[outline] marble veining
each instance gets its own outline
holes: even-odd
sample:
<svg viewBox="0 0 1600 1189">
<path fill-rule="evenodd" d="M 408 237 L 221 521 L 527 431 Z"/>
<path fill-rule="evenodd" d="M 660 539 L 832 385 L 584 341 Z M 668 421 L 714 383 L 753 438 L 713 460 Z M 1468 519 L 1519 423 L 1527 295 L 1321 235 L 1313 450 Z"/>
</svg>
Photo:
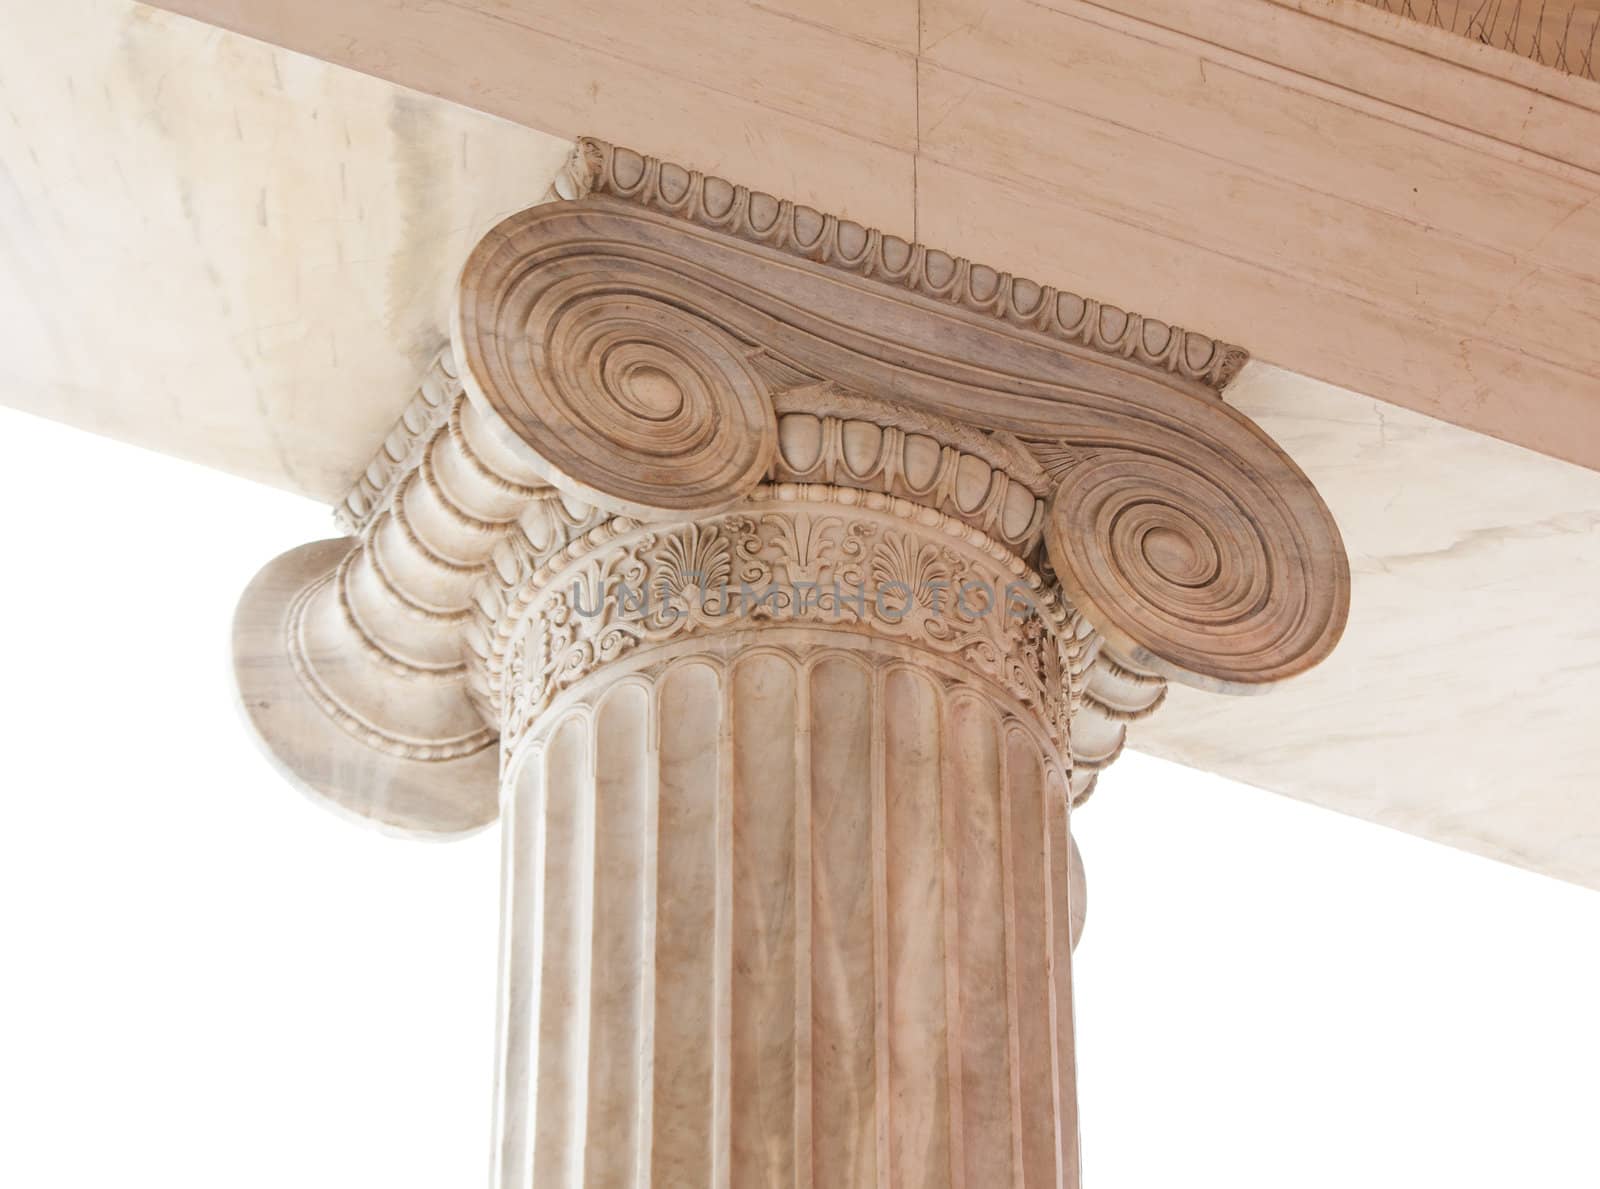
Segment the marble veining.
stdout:
<svg viewBox="0 0 1600 1189">
<path fill-rule="evenodd" d="M 568 142 L 411 92 L 385 82 L 124 0 L 0 4 L 0 312 L 9 327 L 0 375 L 0 402 L 331 502 L 341 498 L 391 424 L 406 393 L 443 341 L 449 300 L 462 258 L 489 225 L 540 198 L 569 150 Z"/>
<path fill-rule="evenodd" d="M 1216 699 L 1174 686 L 1164 713 L 1131 729 L 1133 747 L 1464 849 L 1600 889 L 1600 735 L 1593 726 L 1600 693 L 1600 474 L 1257 362 L 1248 367 L 1226 397 L 1286 448 L 1322 492 L 1340 525 L 1352 562 L 1351 614 L 1345 638 L 1328 662 L 1260 699 Z"/>
</svg>

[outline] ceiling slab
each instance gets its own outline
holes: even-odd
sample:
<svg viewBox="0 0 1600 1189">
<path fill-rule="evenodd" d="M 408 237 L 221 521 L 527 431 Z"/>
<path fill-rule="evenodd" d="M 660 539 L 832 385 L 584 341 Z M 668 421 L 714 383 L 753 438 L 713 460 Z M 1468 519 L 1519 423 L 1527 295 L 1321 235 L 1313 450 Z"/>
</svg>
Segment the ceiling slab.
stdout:
<svg viewBox="0 0 1600 1189">
<path fill-rule="evenodd" d="M 389 0 L 163 1 L 164 7 L 565 137 L 589 133 L 930 243 L 1249 345 L 1258 358 L 1567 460 L 1600 468 L 1600 365 L 1591 328 L 1600 287 L 1600 84 L 1352 0 L 921 0 L 913 46 L 893 5 L 869 28 L 831 3 L 810 11 L 725 0 L 667 7 L 640 0 L 471 0 L 421 5 Z"/>
<path fill-rule="evenodd" d="M 566 142 L 352 72 L 138 5 L 63 0 L 46 6 L 5 2 L 0 67 L 0 310 L 8 330 L 0 375 L 0 402 L 331 502 L 343 497 L 443 341 L 447 305 L 462 259 L 488 226 L 540 198 L 570 149 Z"/>
</svg>

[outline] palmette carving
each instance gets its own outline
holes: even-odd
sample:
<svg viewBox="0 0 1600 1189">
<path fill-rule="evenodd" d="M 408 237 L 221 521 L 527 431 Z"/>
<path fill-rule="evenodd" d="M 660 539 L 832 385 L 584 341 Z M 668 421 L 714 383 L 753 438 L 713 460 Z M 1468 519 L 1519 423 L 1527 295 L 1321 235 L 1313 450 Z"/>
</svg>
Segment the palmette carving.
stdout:
<svg viewBox="0 0 1600 1189">
<path fill-rule="evenodd" d="M 748 503 L 733 512 L 687 524 L 660 527 L 621 517 L 594 528 L 551 556 L 509 539 L 494 559 L 501 587 L 480 597 L 481 620 L 471 638 L 482 650 L 476 661 L 484 700 L 500 708 L 503 745 L 510 747 L 556 696 L 622 655 L 696 635 L 782 627 L 836 629 L 888 640 L 954 660 L 1031 711 L 1065 752 L 1072 706 L 1084 686 L 1093 644 L 1079 633 L 1077 617 L 1014 553 L 953 518 L 884 494 L 813 485 L 783 484 L 759 488 Z"/>
</svg>

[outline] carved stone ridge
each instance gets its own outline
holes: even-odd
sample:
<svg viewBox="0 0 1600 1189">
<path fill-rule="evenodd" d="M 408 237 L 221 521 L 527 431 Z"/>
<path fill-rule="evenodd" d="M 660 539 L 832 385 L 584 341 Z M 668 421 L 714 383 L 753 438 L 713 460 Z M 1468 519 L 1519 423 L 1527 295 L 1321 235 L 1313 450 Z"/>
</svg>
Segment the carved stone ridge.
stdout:
<svg viewBox="0 0 1600 1189">
<path fill-rule="evenodd" d="M 564 181 L 565 197 L 608 196 L 877 282 L 902 287 L 918 295 L 1011 323 L 1079 346 L 1165 370 L 1221 391 L 1249 361 L 1244 349 L 1183 328 L 997 270 L 785 200 L 590 138 L 581 139 Z"/>
</svg>

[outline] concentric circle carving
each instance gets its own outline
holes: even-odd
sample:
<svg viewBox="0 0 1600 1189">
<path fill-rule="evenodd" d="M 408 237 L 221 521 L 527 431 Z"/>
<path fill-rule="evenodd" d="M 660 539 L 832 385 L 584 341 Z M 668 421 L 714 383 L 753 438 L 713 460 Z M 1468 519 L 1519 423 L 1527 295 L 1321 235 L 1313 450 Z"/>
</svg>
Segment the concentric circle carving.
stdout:
<svg viewBox="0 0 1600 1189">
<path fill-rule="evenodd" d="M 457 340 L 467 386 L 500 413 L 536 457 L 534 464 L 553 485 L 616 512 L 649 518 L 716 511 L 748 493 L 765 475 L 776 449 L 776 420 L 767 386 L 735 339 L 699 316 L 653 293 L 612 289 L 589 274 L 549 283 L 534 269 L 497 271 L 493 252 L 486 261 L 475 258 L 462 282 Z"/>
<path fill-rule="evenodd" d="M 1331 650 L 1342 630 L 1347 612 L 1348 570 L 1336 527 L 1308 482 L 1267 486 L 1235 473 L 1226 484 L 1171 458 L 1114 450 L 1087 458 L 1068 471 L 1051 499 L 1046 521 L 1047 548 L 1064 590 L 1119 653 L 1177 680 L 1236 692 L 1281 680 L 1313 666 Z"/>
</svg>

